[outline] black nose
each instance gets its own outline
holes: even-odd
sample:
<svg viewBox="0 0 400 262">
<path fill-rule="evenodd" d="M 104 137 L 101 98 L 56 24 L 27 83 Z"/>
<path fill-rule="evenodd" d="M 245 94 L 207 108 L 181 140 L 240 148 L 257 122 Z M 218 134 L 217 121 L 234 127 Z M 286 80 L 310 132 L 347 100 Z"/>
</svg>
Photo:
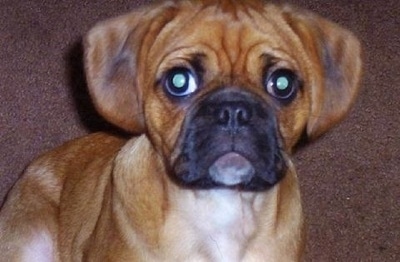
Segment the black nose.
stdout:
<svg viewBox="0 0 400 262">
<path fill-rule="evenodd" d="M 224 102 L 218 105 L 215 111 L 215 117 L 219 125 L 223 126 L 233 131 L 235 131 L 241 127 L 248 125 L 252 117 L 252 111 L 250 106 L 244 102 L 234 101 L 236 102 Z"/>
</svg>

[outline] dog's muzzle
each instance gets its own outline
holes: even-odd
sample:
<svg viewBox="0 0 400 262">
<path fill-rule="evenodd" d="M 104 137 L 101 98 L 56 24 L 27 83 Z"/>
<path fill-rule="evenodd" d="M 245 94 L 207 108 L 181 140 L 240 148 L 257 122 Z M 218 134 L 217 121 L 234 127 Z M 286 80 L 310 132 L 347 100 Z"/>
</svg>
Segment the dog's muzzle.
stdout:
<svg viewBox="0 0 400 262">
<path fill-rule="evenodd" d="M 201 189 L 222 188 L 229 188 L 250 191 L 256 191 L 268 189 L 278 182 L 285 172 L 285 165 L 279 145 L 279 137 L 274 110 L 261 98 L 249 92 L 236 89 L 221 89 L 209 94 L 190 110 L 183 127 L 182 139 L 178 144 L 177 151 L 177 157 L 172 170 L 173 176 L 179 184 L 188 187 Z"/>
</svg>

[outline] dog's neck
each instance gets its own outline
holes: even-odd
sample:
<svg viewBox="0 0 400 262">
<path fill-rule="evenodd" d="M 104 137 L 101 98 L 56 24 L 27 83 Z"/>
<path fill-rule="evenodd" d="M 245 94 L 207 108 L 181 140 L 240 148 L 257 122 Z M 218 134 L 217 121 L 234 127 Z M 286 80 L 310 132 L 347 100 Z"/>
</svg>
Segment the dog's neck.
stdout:
<svg viewBox="0 0 400 262">
<path fill-rule="evenodd" d="M 132 247 L 149 249 L 154 250 L 155 260 L 165 257 L 172 258 L 179 254 L 173 261 L 239 261 L 245 256 L 246 250 L 251 244 L 253 240 L 259 238 L 258 231 L 262 230 L 264 241 L 269 239 L 278 225 L 279 188 L 273 188 L 265 192 L 244 192 L 226 189 L 196 190 L 184 189 L 169 180 L 163 169 L 163 165 L 156 152 L 152 151 L 148 139 L 142 136 L 124 148 L 130 151 L 122 153 L 123 158 L 117 159 L 119 170 L 115 173 L 119 176 L 114 178 L 114 217 L 120 229 L 124 227 L 126 240 Z M 142 157 L 140 163 L 133 163 L 131 156 L 138 153 L 135 148 L 141 149 L 150 155 Z M 160 198 L 146 197 L 153 192 L 164 192 L 155 194 Z M 141 170 L 153 170 L 143 177 Z M 126 228 L 132 228 L 131 232 L 126 232 Z M 268 209 L 268 213 L 259 213 Z M 135 221 L 138 216 L 142 221 Z M 138 247 L 139 243 L 147 245 Z M 143 217 L 148 217 L 144 222 Z M 140 236 L 140 241 L 135 237 Z M 262 222 L 256 219 L 262 218 Z"/>
<path fill-rule="evenodd" d="M 238 191 L 221 189 L 199 191 L 185 190 L 176 190 L 172 195 L 174 206 L 171 207 L 171 215 L 167 220 L 165 227 L 166 232 L 170 232 L 165 236 L 170 239 L 167 242 L 172 244 L 168 249 L 175 254 L 182 254 L 182 259 L 189 259 L 185 261 L 240 261 L 244 254 L 245 248 L 255 234 L 258 222 L 256 219 L 264 203 L 265 193 L 247 193 Z M 177 243 L 185 243 L 185 248 Z M 194 259 L 193 254 L 197 254 L 198 257 Z M 171 232 L 176 232 L 176 235 L 171 235 Z M 185 235 L 181 235 L 180 232 L 185 232 Z"/>
</svg>

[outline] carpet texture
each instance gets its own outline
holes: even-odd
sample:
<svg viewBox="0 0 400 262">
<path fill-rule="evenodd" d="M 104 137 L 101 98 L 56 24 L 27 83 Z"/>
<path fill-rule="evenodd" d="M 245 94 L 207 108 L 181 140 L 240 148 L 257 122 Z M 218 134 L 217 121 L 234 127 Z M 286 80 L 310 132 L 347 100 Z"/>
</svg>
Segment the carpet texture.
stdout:
<svg viewBox="0 0 400 262">
<path fill-rule="evenodd" d="M 364 48 L 364 68 L 363 89 L 349 117 L 335 129 L 311 145 L 297 152 L 295 159 L 300 179 L 305 211 L 309 227 L 308 232 L 307 261 L 400 261 L 400 63 L 400 1 L 346 0 L 329 1 L 317 0 L 291 1 L 316 12 L 352 30 L 362 41 Z M 0 203 L 25 166 L 36 156 L 69 140 L 98 130 L 113 130 L 95 112 L 88 98 L 81 63 L 82 53 L 81 38 L 97 21 L 126 12 L 149 1 L 130 0 L 100 1 L 56 0 L 26 1 L 1 0 L 0 8 Z"/>
</svg>

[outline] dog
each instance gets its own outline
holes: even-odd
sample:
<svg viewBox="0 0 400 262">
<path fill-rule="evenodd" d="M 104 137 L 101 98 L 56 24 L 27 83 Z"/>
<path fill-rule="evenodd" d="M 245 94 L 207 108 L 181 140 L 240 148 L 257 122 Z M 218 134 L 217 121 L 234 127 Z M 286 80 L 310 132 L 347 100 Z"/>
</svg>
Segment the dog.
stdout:
<svg viewBox="0 0 400 262">
<path fill-rule="evenodd" d="M 304 252 L 305 226 L 297 176 L 290 157 L 301 140 L 311 141 L 328 131 L 347 114 L 358 93 L 362 64 L 360 43 L 351 32 L 313 13 L 285 5 L 274 5 L 262 1 L 202 0 L 198 1 L 167 1 L 144 7 L 122 16 L 97 24 L 86 36 L 84 60 L 89 92 L 97 110 L 108 121 L 131 134 L 128 138 L 106 133 L 97 133 L 75 140 L 41 156 L 31 164 L 10 192 L 0 214 L 0 252 L 4 261 L 300 261 Z"/>
</svg>

